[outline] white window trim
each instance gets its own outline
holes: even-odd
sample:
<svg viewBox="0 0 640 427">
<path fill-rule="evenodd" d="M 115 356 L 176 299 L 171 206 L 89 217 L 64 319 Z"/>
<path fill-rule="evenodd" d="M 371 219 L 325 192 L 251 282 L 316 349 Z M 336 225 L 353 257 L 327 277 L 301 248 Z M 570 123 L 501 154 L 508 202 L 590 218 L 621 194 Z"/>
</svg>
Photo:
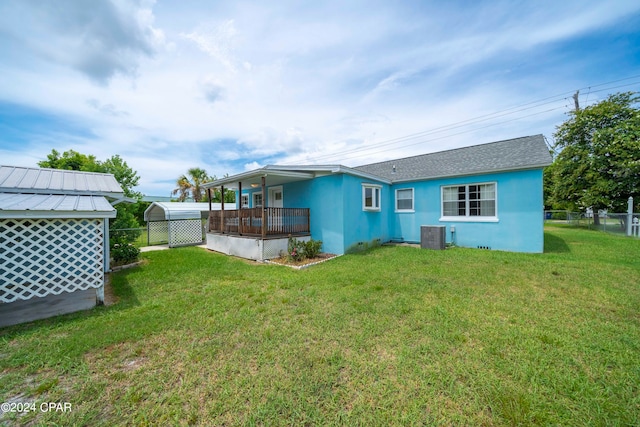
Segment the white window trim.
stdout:
<svg viewBox="0 0 640 427">
<path fill-rule="evenodd" d="M 381 199 L 382 193 L 381 195 L 382 186 L 375 184 L 368 184 L 362 183 L 362 207 L 363 211 L 375 212 L 379 212 L 382 208 Z M 373 207 L 368 207 L 365 205 L 366 195 L 366 191 L 367 187 L 373 189 L 372 194 Z M 378 199 L 376 199 L 376 193 L 375 189 L 379 190 L 378 191 Z"/>
<path fill-rule="evenodd" d="M 240 207 L 244 209 L 249 208 L 249 195 L 247 194 L 242 194 L 240 198 Z M 244 201 L 246 198 L 246 203 L 244 203 Z"/>
<path fill-rule="evenodd" d="M 254 208 L 259 207 L 263 207 L 264 205 L 264 196 L 261 191 L 257 191 L 257 192 L 252 193 L 252 207 Z M 262 197 L 262 203 L 259 205 L 256 204 L 256 197 L 257 195 L 261 195 Z"/>
<path fill-rule="evenodd" d="M 467 222 L 490 223 L 499 222 L 498 211 L 498 183 L 495 181 L 491 181 L 487 182 L 475 182 L 463 184 L 458 184 L 442 185 L 440 188 L 440 200 L 441 216 L 438 221 L 445 222 Z M 469 204 L 467 199 L 466 210 L 467 216 L 444 216 L 444 188 L 447 187 L 464 186 L 468 187 L 474 185 L 484 185 L 487 184 L 493 184 L 495 189 L 495 216 L 468 216 L 469 208 Z"/>
<path fill-rule="evenodd" d="M 395 190 L 395 199 L 394 204 L 395 212 L 398 213 L 414 213 L 415 211 L 415 192 L 414 188 L 400 188 Z M 401 191 L 405 191 L 410 189 L 411 193 L 412 209 L 398 209 L 398 192 Z"/>
</svg>

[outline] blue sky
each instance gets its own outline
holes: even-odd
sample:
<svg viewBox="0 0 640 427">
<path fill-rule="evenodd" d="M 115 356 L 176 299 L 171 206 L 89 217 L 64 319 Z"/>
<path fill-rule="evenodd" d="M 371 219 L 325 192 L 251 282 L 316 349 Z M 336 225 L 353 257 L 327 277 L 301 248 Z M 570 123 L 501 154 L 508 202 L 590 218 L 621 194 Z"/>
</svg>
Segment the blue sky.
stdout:
<svg viewBox="0 0 640 427">
<path fill-rule="evenodd" d="M 52 150 L 72 149 L 104 159 L 118 153 L 142 176 L 138 190 L 146 194 L 168 196 L 179 176 L 195 165 L 221 177 L 268 164 L 342 164 L 351 166 L 540 133 L 552 141 L 553 132 L 573 107 L 572 94 L 579 90 L 581 106 L 592 104 L 617 91 L 640 91 L 640 1 L 408 1 L 264 2 L 180 1 L 58 1 L 18 0 L 0 2 L 0 164 L 34 166 Z"/>
</svg>

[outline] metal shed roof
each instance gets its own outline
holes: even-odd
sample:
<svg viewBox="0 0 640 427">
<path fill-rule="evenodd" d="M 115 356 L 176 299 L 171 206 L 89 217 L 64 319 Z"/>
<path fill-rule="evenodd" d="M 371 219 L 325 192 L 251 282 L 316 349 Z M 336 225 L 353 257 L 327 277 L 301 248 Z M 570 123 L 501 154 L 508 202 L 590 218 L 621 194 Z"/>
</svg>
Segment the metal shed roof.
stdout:
<svg viewBox="0 0 640 427">
<path fill-rule="evenodd" d="M 59 195 L 37 194 L 5 193 L 0 193 L 0 218 L 116 218 L 116 211 L 110 203 L 102 196 L 82 195 Z"/>
<path fill-rule="evenodd" d="M 144 211 L 144 221 L 151 221 L 173 220 L 186 219 L 196 219 L 205 218 L 209 210 L 209 204 L 207 203 L 170 202 L 154 202 Z M 221 203 L 212 203 L 212 210 L 221 210 Z"/>
<path fill-rule="evenodd" d="M 33 168 L 14 166 L 6 166 L 0 165 L 0 192 L 26 193 L 37 194 L 66 194 L 99 195 L 114 199 L 119 199 L 124 197 L 122 189 L 112 174 L 40 168 Z"/>
</svg>

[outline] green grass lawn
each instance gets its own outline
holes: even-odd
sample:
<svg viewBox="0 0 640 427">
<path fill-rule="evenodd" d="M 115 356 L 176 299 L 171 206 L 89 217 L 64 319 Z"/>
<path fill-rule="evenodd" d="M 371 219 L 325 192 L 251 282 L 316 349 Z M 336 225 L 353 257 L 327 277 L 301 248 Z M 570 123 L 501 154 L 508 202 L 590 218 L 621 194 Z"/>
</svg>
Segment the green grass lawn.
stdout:
<svg viewBox="0 0 640 427">
<path fill-rule="evenodd" d="M 640 241 L 592 231 L 553 226 L 547 228 L 545 254 L 521 254 L 458 248 L 437 252 L 406 247 L 382 247 L 360 254 L 344 256 L 299 272 L 282 266 L 253 264 L 193 247 L 145 253 L 146 265 L 112 275 L 113 287 L 120 301 L 112 306 L 0 330 L 0 401 L 41 402 L 71 402 L 71 413 L 31 412 L 23 416 L 5 415 L 4 422 L 34 425 L 387 425 L 640 425 Z"/>
</svg>

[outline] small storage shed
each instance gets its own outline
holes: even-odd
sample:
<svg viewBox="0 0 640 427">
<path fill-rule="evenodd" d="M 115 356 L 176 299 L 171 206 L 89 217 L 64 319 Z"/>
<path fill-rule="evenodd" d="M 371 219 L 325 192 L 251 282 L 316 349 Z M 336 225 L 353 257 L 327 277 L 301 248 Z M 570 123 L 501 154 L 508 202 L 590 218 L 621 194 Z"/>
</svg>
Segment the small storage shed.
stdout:
<svg viewBox="0 0 640 427">
<path fill-rule="evenodd" d="M 116 217 L 116 212 L 112 205 L 125 200 L 123 192 L 113 175 L 73 171 L 5 166 L 0 166 L 0 327 L 90 308 L 104 302 L 104 276 L 109 268 L 109 232 L 108 219 Z"/>
<path fill-rule="evenodd" d="M 147 223 L 148 245 L 156 244 L 167 243 L 170 247 L 201 244 L 205 241 L 204 226 L 204 220 L 208 219 L 209 209 L 209 203 L 167 202 L 154 202 L 144 211 L 144 219 Z M 211 203 L 211 210 L 220 210 L 220 203 Z"/>
</svg>

